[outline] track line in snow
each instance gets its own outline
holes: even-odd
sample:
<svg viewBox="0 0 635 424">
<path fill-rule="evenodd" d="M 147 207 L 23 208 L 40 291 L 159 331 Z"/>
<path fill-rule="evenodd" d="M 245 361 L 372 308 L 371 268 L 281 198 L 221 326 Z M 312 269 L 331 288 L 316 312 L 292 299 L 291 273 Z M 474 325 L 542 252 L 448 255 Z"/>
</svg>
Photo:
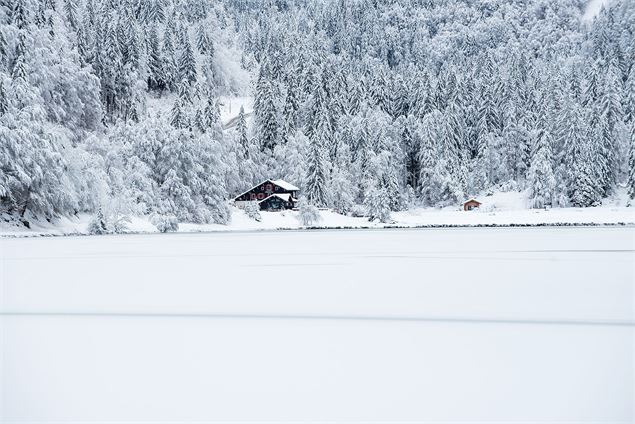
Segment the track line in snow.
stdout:
<svg viewBox="0 0 635 424">
<path fill-rule="evenodd" d="M 562 320 L 497 318 L 425 316 L 392 316 L 370 315 L 348 315 L 272 314 L 234 314 L 212 313 L 174 313 L 96 312 L 10 311 L 0 312 L 0 317 L 45 317 L 54 318 L 58 317 L 101 318 L 183 318 L 220 319 L 254 320 L 337 321 L 360 321 L 452 323 L 533 325 L 578 326 L 635 327 L 635 321 L 621 320 L 590 320 L 576 319 Z"/>
<path fill-rule="evenodd" d="M 463 259 L 468 258 L 483 259 L 483 257 L 472 257 L 454 256 L 457 254 L 481 254 L 485 253 L 502 254 L 545 253 L 635 253 L 635 249 L 582 249 L 578 250 L 572 249 L 565 250 L 549 249 L 543 250 L 455 250 L 433 251 L 424 251 L 421 255 L 415 254 L 376 254 L 332 253 L 322 254 L 328 256 L 343 256 L 353 258 L 430 258 L 434 259 L 441 258 L 450 258 Z M 43 256 L 5 256 L 0 259 L 7 261 L 47 260 L 68 259 L 101 259 L 105 258 L 114 259 L 125 259 L 132 258 L 136 259 L 149 258 L 157 258 L 161 259 L 170 258 L 198 258 L 221 257 L 241 257 L 250 256 L 243 253 L 192 253 L 156 254 L 106 254 L 59 255 Z M 284 252 L 285 256 L 314 256 L 315 254 L 311 252 Z M 277 257 L 281 255 L 277 252 L 272 253 L 262 252 L 258 252 L 257 256 L 264 257 Z M 434 254 L 447 256 L 429 256 Z"/>
</svg>

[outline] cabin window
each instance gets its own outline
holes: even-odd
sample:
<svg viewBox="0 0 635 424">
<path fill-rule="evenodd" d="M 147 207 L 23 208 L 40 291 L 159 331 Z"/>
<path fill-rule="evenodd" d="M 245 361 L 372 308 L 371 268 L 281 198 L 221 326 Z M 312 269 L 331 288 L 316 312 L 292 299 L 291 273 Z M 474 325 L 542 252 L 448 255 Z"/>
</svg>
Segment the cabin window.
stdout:
<svg viewBox="0 0 635 424">
<path fill-rule="evenodd" d="M 256 195 L 255 193 L 251 193 L 250 198 L 252 200 L 256 200 Z"/>
<path fill-rule="evenodd" d="M 258 193 L 257 196 L 258 199 L 260 200 L 264 199 L 264 194 L 262 193 Z"/>
<path fill-rule="evenodd" d="M 272 184 L 267 184 L 266 187 L 266 191 L 270 192 L 273 191 L 273 187 Z"/>
</svg>

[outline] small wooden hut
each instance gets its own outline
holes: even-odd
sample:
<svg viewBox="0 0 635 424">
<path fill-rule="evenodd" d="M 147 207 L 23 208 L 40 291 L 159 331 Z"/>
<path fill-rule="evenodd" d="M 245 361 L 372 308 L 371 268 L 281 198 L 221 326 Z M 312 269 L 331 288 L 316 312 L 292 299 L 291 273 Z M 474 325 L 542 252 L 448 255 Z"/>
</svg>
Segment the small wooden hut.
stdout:
<svg viewBox="0 0 635 424">
<path fill-rule="evenodd" d="M 463 203 L 463 207 L 464 211 L 469 211 L 477 209 L 481 206 L 482 203 L 477 200 L 473 198 L 471 198 Z"/>
</svg>

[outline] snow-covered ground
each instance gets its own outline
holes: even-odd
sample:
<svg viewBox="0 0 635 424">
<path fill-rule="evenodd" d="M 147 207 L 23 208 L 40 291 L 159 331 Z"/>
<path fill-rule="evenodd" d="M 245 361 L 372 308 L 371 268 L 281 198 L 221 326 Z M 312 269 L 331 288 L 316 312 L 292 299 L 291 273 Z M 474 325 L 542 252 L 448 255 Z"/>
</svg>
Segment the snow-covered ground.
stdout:
<svg viewBox="0 0 635 424">
<path fill-rule="evenodd" d="M 626 206 L 628 202 L 623 192 L 611 199 L 606 199 L 603 206 L 592 208 L 555 208 L 547 210 L 528 209 L 525 192 L 497 192 L 490 196 L 479 197 L 483 204 L 480 210 L 467 212 L 461 210 L 459 206 L 440 208 L 418 208 L 392 214 L 393 222 L 386 224 L 368 222 L 366 218 L 341 215 L 328 210 L 321 211 L 321 220 L 314 227 L 329 228 L 375 228 L 386 227 L 457 226 L 484 226 L 583 224 L 635 224 L 635 208 Z M 251 219 L 241 210 L 232 207 L 232 222 L 228 225 L 207 225 L 183 223 L 179 227 L 179 232 L 234 231 L 289 229 L 298 229 L 303 228 L 297 211 L 274 212 L 262 212 L 260 222 Z M 63 218 L 51 223 L 47 222 L 34 222 L 30 229 L 0 222 L 0 236 L 16 236 L 85 234 L 91 218 L 88 214 L 73 218 Z M 129 226 L 129 232 L 158 232 L 147 217 L 134 217 Z"/>
<path fill-rule="evenodd" d="M 261 232 L 0 239 L 0 423 L 169 422 L 537 422 L 632 423 L 635 418 L 635 229 L 628 227 L 592 227 L 584 228 L 475 228 Z"/>
<path fill-rule="evenodd" d="M 607 6 L 611 0 L 589 0 L 586 7 L 584 14 L 582 17 L 582 21 L 590 21 L 594 19 L 600 12 L 602 8 Z"/>
<path fill-rule="evenodd" d="M 237 118 L 239 114 L 241 106 L 243 107 L 246 114 L 251 114 L 253 111 L 253 97 L 235 97 L 221 96 L 219 100 L 219 106 L 221 115 L 221 119 L 224 124 L 226 124 L 233 119 Z"/>
<path fill-rule="evenodd" d="M 238 117 L 241 106 L 243 107 L 249 123 L 249 117 L 253 111 L 253 97 L 243 96 L 219 96 L 219 106 L 221 122 L 226 126 L 234 121 Z M 166 93 L 159 97 L 149 97 L 147 101 L 149 109 L 153 115 L 160 114 L 164 116 L 170 114 L 176 97 L 174 94 Z"/>
</svg>

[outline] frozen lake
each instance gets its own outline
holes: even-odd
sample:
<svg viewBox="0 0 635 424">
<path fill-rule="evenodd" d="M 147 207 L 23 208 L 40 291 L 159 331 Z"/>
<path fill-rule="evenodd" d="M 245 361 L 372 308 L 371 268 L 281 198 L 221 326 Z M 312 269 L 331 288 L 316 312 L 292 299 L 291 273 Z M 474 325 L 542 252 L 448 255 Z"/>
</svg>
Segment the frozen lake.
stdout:
<svg viewBox="0 0 635 424">
<path fill-rule="evenodd" d="M 349 422 L 485 422 L 492 421 L 633 423 L 635 413 L 635 228 L 505 228 L 227 233 L 12 239 L 0 240 L 0 422 L 271 422 L 326 421 Z"/>
</svg>

